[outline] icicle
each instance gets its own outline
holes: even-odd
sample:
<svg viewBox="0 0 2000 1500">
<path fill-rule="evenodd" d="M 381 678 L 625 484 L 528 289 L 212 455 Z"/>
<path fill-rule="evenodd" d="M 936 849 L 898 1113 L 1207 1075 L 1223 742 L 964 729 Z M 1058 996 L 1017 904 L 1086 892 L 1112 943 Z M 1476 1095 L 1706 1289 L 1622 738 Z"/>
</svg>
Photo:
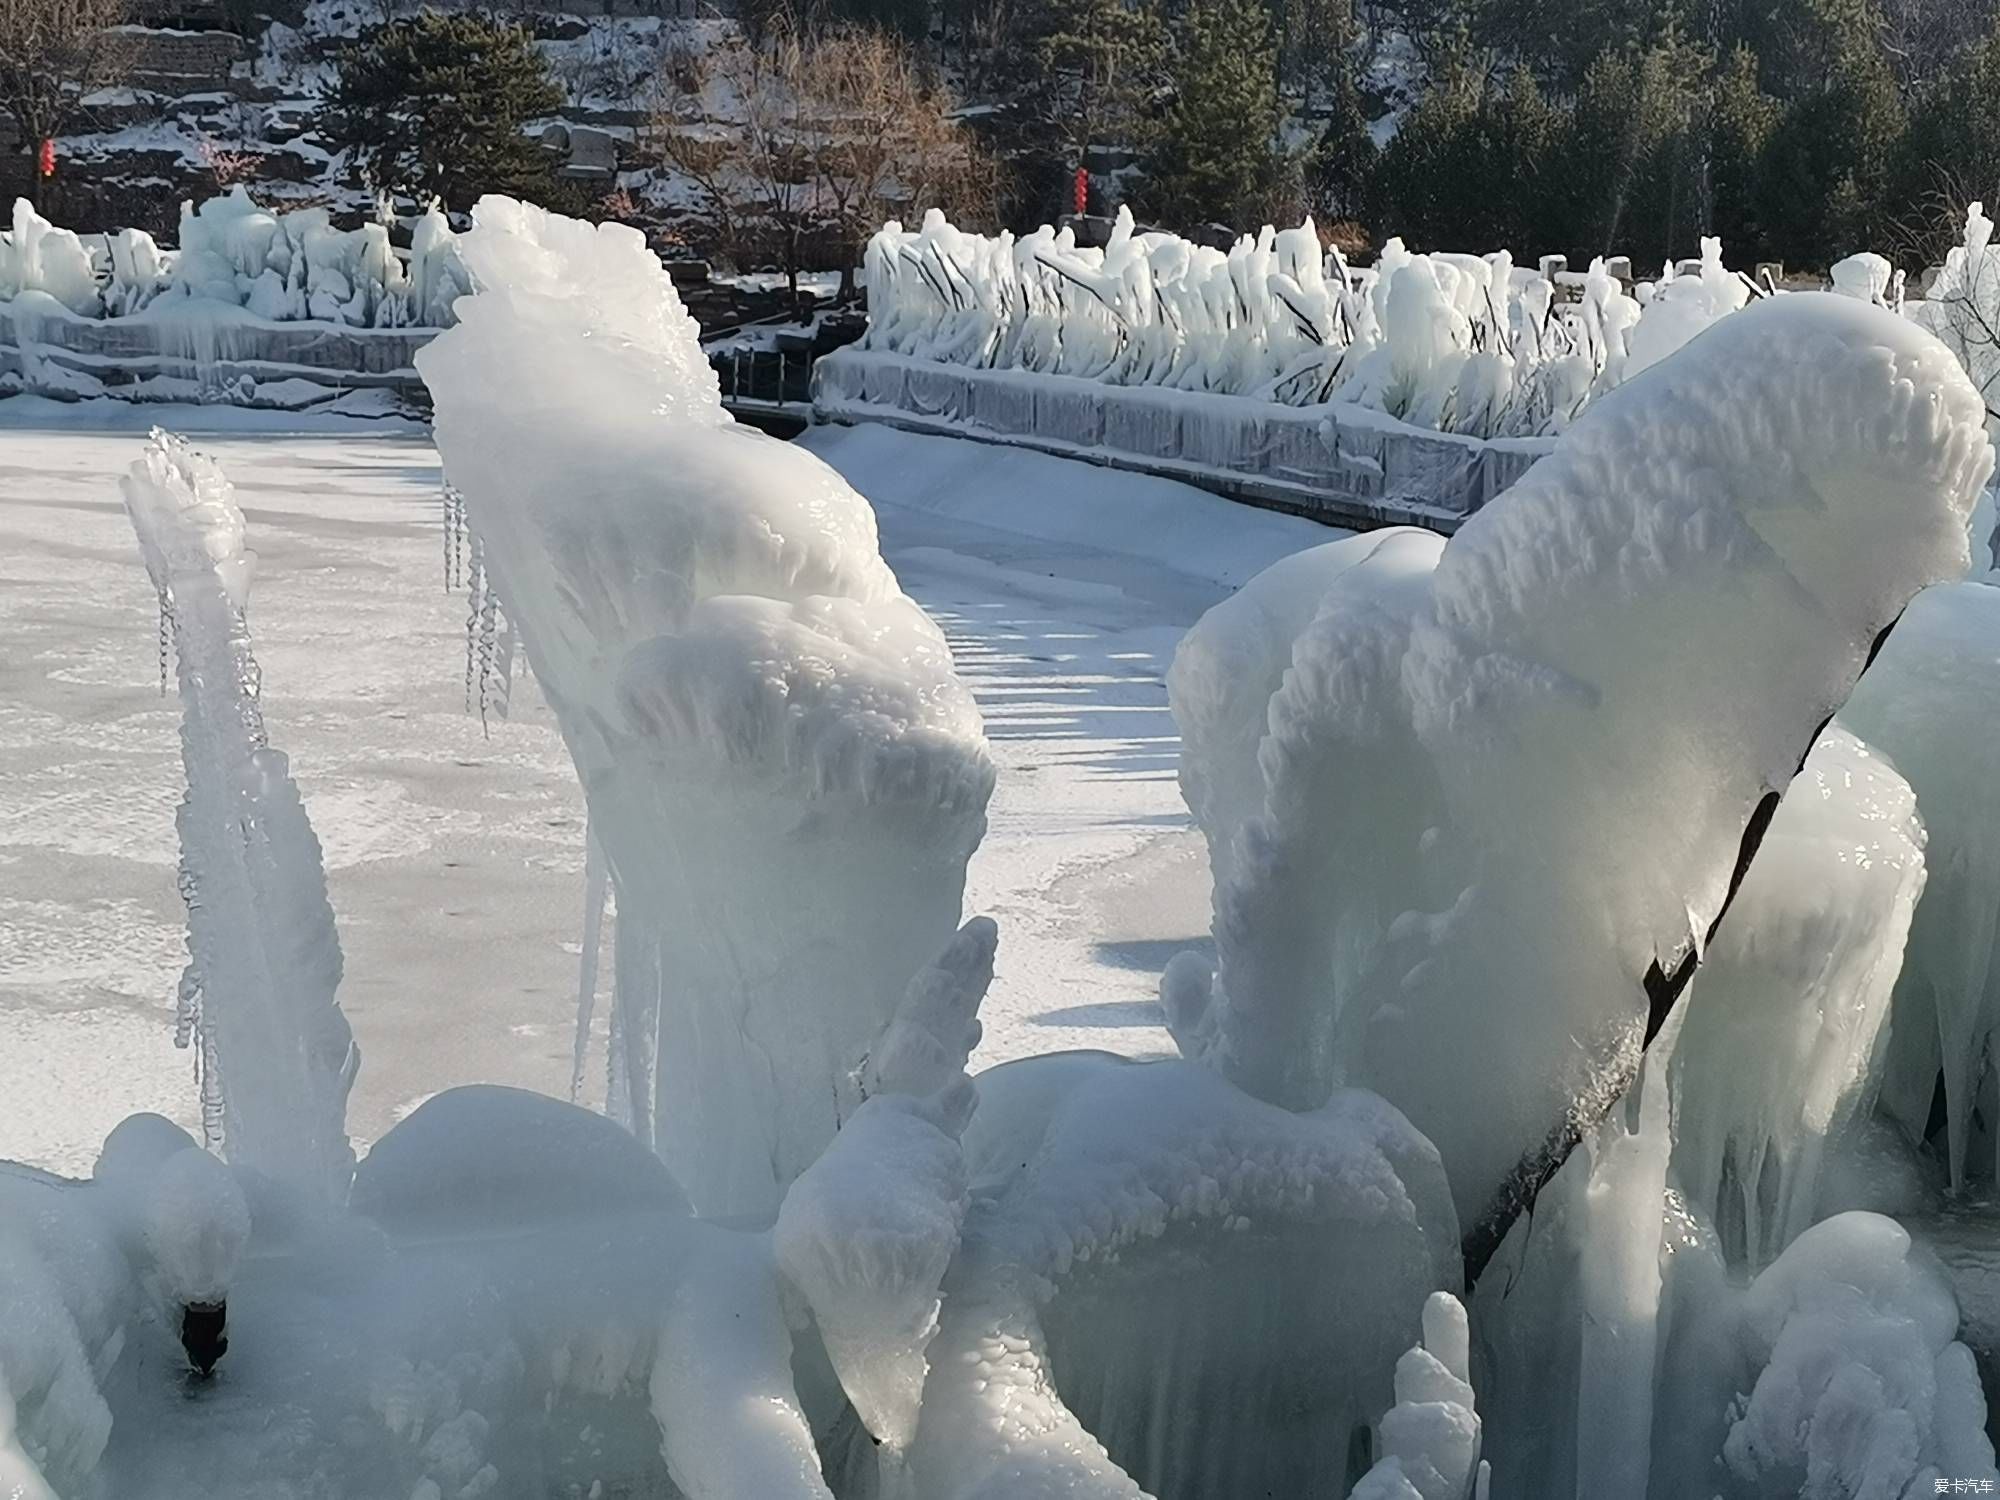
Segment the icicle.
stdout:
<svg viewBox="0 0 2000 1500">
<path fill-rule="evenodd" d="M 465 582 L 462 547 L 466 531 L 465 498 L 447 481 L 441 490 L 441 509 L 443 521 L 444 544 L 443 573 L 445 590 L 449 592 Z"/>
<path fill-rule="evenodd" d="M 586 829 L 585 899 L 570 1097 L 572 1104 L 581 1101 L 597 987 L 602 926 L 609 885 L 602 855 L 595 836 Z"/>
<path fill-rule="evenodd" d="M 196 1056 L 196 1069 L 201 1109 L 203 1143 L 210 1151 L 222 1153 L 225 1143 L 224 1120 L 224 1098 L 212 1031 L 204 1025 L 199 1032 L 199 1046 Z"/>
<path fill-rule="evenodd" d="M 474 712 L 479 681 L 479 639 L 486 587 L 485 571 L 480 547 L 475 537 L 472 545 L 469 575 L 469 610 L 466 624 L 467 642 L 465 703 L 466 713 Z"/>
<path fill-rule="evenodd" d="M 489 718 L 506 719 L 510 696 L 513 641 L 511 626 L 501 612 L 499 598 L 488 582 L 482 591 L 478 633 L 478 705 L 483 730 L 490 734 Z"/>
<path fill-rule="evenodd" d="M 157 590 L 158 614 L 157 650 L 160 695 L 165 698 L 169 689 L 171 641 L 173 622 L 173 604 L 171 591 L 163 587 Z"/>
<path fill-rule="evenodd" d="M 191 1047 L 200 1022 L 202 987 L 198 968 L 192 960 L 184 967 L 177 991 L 175 1038 L 175 1046 L 181 1050 Z"/>
</svg>

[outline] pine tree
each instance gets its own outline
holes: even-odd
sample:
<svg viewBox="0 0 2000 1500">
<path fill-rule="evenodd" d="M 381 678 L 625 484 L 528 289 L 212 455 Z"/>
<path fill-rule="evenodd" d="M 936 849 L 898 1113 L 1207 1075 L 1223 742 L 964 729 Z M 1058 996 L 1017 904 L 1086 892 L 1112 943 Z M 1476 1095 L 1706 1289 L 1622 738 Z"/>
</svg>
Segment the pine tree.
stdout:
<svg viewBox="0 0 2000 1500">
<path fill-rule="evenodd" d="M 1905 123 L 1893 73 L 1881 43 L 1881 15 L 1874 0 L 1800 0 L 1803 15 L 1782 49 L 1777 91 L 1788 102 L 1761 155 L 1757 195 L 1768 251 L 1789 264 L 1822 268 L 1848 254 L 1884 241 L 1889 226 L 1890 164 Z M 1771 58 L 1764 58 L 1767 79 L 1775 71 Z"/>
<path fill-rule="evenodd" d="M 1276 58 L 1269 13 L 1258 0 L 1194 0 L 1182 25 L 1174 98 L 1159 125 L 1146 165 L 1146 183 L 1140 200 L 1159 222 L 1185 226 L 1214 221 L 1247 228 L 1296 210 L 1298 165 L 1279 139 L 1284 117 L 1276 83 Z"/>
<path fill-rule="evenodd" d="M 1962 234 L 1965 208 L 1971 201 L 2000 202 L 2000 16 L 1991 32 L 1960 56 L 1919 94 L 1890 175 L 1904 198 L 1898 236 L 1920 262 L 1936 265 Z"/>
<path fill-rule="evenodd" d="M 564 98 L 526 32 L 472 14 L 426 11 L 411 19 L 389 22 L 341 53 L 336 83 L 322 106 L 318 128 L 330 147 L 352 151 L 363 179 L 372 187 L 424 200 L 435 196 L 451 209 L 466 210 L 482 192 L 504 192 L 547 201 L 558 192 L 550 155 L 522 133 L 525 123 L 558 110 Z"/>
<path fill-rule="evenodd" d="M 1312 211 L 1330 222 L 1356 219 L 1364 213 L 1371 181 L 1381 153 L 1376 144 L 1351 65 L 1343 68 L 1333 90 L 1332 111 L 1308 167 Z"/>
</svg>

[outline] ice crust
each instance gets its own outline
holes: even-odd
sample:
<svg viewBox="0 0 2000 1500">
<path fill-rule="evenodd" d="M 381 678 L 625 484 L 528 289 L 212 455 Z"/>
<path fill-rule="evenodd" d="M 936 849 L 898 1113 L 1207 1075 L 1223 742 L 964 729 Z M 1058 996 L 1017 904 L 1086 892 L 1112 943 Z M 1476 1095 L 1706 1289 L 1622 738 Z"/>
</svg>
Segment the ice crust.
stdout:
<svg viewBox="0 0 2000 1500">
<path fill-rule="evenodd" d="M 187 786 L 178 814 L 181 890 L 187 906 L 189 963 L 181 984 L 181 1043 L 199 1051 L 207 1134 L 236 1164 L 250 1166 L 324 1203 L 344 1200 L 354 1161 L 345 1131 L 345 1104 L 360 1059 L 336 996 L 343 968 L 319 846 L 284 754 L 268 746 L 258 705 L 259 679 L 245 615 L 255 558 L 246 548 L 243 518 L 221 469 L 179 439 L 157 430 L 123 482 L 126 508 L 172 635 L 183 713 L 181 741 Z"/>
<path fill-rule="evenodd" d="M 1599 403 L 1512 490 L 1429 558 L 1391 543 L 1332 581 L 1318 614 L 1297 639 L 1258 751 L 1265 805 L 1236 831 L 1216 898 L 1217 973 L 1212 986 L 1185 960 L 1169 969 L 1162 995 L 1183 1045 L 1269 1099 L 1308 1109 L 1340 1083 L 1377 1087 L 1440 1146 L 1462 1215 L 1479 1215 L 1510 1170 L 1573 1110 L 1627 1078 L 1647 1020 L 1646 971 L 1671 974 L 1709 939 L 1754 810 L 1789 782 L 1814 734 L 1850 691 L 1876 636 L 1922 585 L 1964 571 L 1966 519 L 1994 464 L 1977 395 L 1945 350 L 1903 319 L 1844 297 L 1804 294 L 1759 301 Z M 1200 774 L 1242 785 L 1241 760 Z"/>
<path fill-rule="evenodd" d="M 479 293 L 459 303 L 459 325 L 423 350 L 418 364 L 437 401 L 437 443 L 577 765 L 618 893 L 617 1000 L 634 1119 L 705 1213 L 767 1213 L 858 1102 L 850 1073 L 916 975 L 957 927 L 965 861 L 979 838 L 993 777 L 975 705 L 955 674 L 943 635 L 900 590 L 878 551 L 872 511 L 814 456 L 733 424 L 671 283 L 636 231 L 577 223 L 507 199 L 487 198 L 460 246 Z"/>
</svg>

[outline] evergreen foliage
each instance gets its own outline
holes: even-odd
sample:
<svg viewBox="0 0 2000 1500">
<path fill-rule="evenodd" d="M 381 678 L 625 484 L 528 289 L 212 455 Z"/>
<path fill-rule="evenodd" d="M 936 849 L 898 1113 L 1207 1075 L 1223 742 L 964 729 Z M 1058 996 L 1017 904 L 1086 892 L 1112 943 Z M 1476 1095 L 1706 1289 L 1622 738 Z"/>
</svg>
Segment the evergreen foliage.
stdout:
<svg viewBox="0 0 2000 1500">
<path fill-rule="evenodd" d="M 329 147 L 351 151 L 365 181 L 374 187 L 423 201 L 436 196 L 448 209 L 467 210 L 481 193 L 502 192 L 549 202 L 563 200 L 551 155 L 522 132 L 526 123 L 559 110 L 564 97 L 526 31 L 473 14 L 426 11 L 412 18 L 388 22 L 341 52 L 337 78 L 321 109 L 318 128 Z"/>
<path fill-rule="evenodd" d="M 1217 220 L 1226 225 L 1248 225 L 1297 215 L 1298 166 L 1280 141 L 1285 117 L 1278 92 L 1275 50 L 1270 14 L 1262 0 L 1194 0 L 1180 25 L 1173 75 L 1173 98 L 1159 121 L 1140 202 L 1157 222 L 1188 225 Z"/>
</svg>

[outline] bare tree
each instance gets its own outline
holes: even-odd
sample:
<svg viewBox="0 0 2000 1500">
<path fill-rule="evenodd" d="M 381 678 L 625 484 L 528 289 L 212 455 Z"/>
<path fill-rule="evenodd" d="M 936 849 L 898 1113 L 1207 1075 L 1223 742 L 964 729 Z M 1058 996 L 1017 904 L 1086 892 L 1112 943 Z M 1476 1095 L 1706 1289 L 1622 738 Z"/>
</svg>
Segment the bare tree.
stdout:
<svg viewBox="0 0 2000 1500">
<path fill-rule="evenodd" d="M 698 189 L 732 254 L 782 265 L 795 302 L 798 275 L 810 258 L 837 259 L 846 292 L 866 238 L 884 219 L 934 206 L 971 223 L 990 217 L 995 177 L 990 160 L 952 116 L 949 97 L 925 78 L 909 45 L 884 32 L 846 27 L 813 32 L 783 23 L 768 25 L 761 39 L 733 36 L 700 53 L 677 54 L 663 69 L 653 139 L 664 162 Z M 710 100 L 727 100 L 724 119 L 710 114 Z"/>
<path fill-rule="evenodd" d="M 116 29 L 124 19 L 124 0 L 0 0 L 0 108 L 13 117 L 25 151 L 36 151 L 41 141 L 56 137 L 78 117 L 82 100 L 94 91 L 112 85 L 129 74 L 134 54 L 129 37 Z"/>
</svg>

